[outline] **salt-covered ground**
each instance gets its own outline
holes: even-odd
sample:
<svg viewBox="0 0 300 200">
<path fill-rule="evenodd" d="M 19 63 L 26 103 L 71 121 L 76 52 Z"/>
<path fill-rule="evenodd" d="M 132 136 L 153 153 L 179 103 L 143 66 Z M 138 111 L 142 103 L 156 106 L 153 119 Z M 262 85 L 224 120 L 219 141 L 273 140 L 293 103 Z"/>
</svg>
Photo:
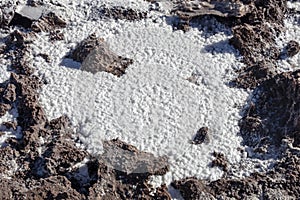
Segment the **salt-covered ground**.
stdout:
<svg viewBox="0 0 300 200">
<path fill-rule="evenodd" d="M 118 138 L 135 146 L 140 150 L 150 152 L 156 155 L 168 155 L 171 166 L 170 172 L 161 179 L 153 182 L 164 182 L 168 184 L 173 180 L 190 176 L 194 176 L 205 179 L 215 180 L 221 177 L 223 173 L 219 168 L 210 168 L 209 163 L 213 160 L 212 152 L 223 152 L 232 166 L 239 166 L 246 162 L 245 169 L 237 171 L 237 176 L 248 175 L 252 170 L 255 163 L 264 161 L 257 161 L 246 158 L 246 154 L 241 152 L 238 148 L 246 148 L 240 145 L 242 139 L 238 136 L 239 128 L 237 124 L 240 117 L 241 108 L 245 103 L 251 92 L 228 87 L 229 81 L 233 79 L 235 75 L 234 70 L 243 66 L 236 50 L 228 44 L 228 40 L 231 36 L 231 31 L 212 19 L 206 23 L 212 25 L 214 30 L 210 32 L 202 27 L 193 27 L 187 34 L 180 31 L 174 32 L 170 23 L 173 19 L 165 16 L 170 10 L 170 5 L 166 2 L 161 2 L 163 12 L 151 11 L 148 18 L 140 21 L 130 22 L 122 20 L 101 20 L 91 21 L 88 16 L 92 13 L 94 7 L 104 4 L 108 6 L 118 5 L 143 10 L 148 10 L 150 4 L 142 0 L 121 1 L 122 0 L 86 1 L 63 1 L 60 6 L 55 6 L 56 12 L 61 14 L 68 24 L 62 31 L 66 38 L 62 41 L 50 42 L 46 33 L 40 33 L 32 46 L 31 59 L 37 74 L 47 82 L 40 92 L 40 100 L 50 120 L 64 114 L 69 116 L 74 126 L 80 132 L 80 138 L 89 150 L 95 154 L 101 154 L 103 140 Z M 93 74 L 79 70 L 80 64 L 64 57 L 79 43 L 94 31 L 98 37 L 103 37 L 110 46 L 111 50 L 120 55 L 134 60 L 133 64 L 128 67 L 126 74 L 119 78 L 105 72 L 100 72 Z M 193 145 L 189 143 L 199 128 L 205 126 L 210 128 L 210 144 Z M 284 45 L 285 41 L 292 39 L 299 41 L 300 32 L 299 27 L 293 25 L 287 21 L 288 32 L 283 35 L 278 45 Z M 5 68 L 1 68 L 0 78 L 2 82 L 8 78 L 9 74 Z M 50 55 L 50 64 L 38 56 L 39 52 Z M 290 67 L 289 61 L 281 61 L 286 68 Z M 189 81 L 191 76 L 195 78 L 196 84 Z M 270 161 L 265 161 L 264 170 Z M 5 67 L 8 63 L 0 63 Z M 6 62 L 2 58 L 0 62 Z"/>
<path fill-rule="evenodd" d="M 185 34 L 181 31 L 174 32 L 171 26 L 157 13 L 153 13 L 149 19 L 133 22 L 107 20 L 87 21 L 84 12 L 84 5 L 68 7 L 65 15 L 69 16 L 68 21 L 69 26 L 64 30 L 66 40 L 52 44 L 48 42 L 48 38 L 42 35 L 35 41 L 34 54 L 43 53 L 48 53 L 53 60 L 49 65 L 39 58 L 34 58 L 34 65 L 40 75 L 44 76 L 48 83 L 42 89 L 40 99 L 49 118 L 55 118 L 63 114 L 68 115 L 81 134 L 82 140 L 94 154 L 101 152 L 102 140 L 116 137 L 137 147 L 141 150 L 151 152 L 157 155 L 166 155 L 170 158 L 171 166 L 171 173 L 166 177 L 167 184 L 172 180 L 189 176 L 196 176 L 200 178 L 209 178 L 214 180 L 221 177 L 222 171 L 217 168 L 207 167 L 213 158 L 211 154 L 214 151 L 223 152 L 232 164 L 239 162 L 241 155 L 238 149 L 241 139 L 237 136 L 240 107 L 244 102 L 248 95 L 245 91 L 228 87 L 227 83 L 234 77 L 233 68 L 239 68 L 242 64 L 237 60 L 238 54 L 227 42 L 231 32 L 217 22 L 212 21 L 218 33 L 205 37 L 205 33 L 195 28 Z M 100 72 L 94 75 L 90 73 L 78 70 L 78 63 L 72 64 L 70 60 L 63 60 L 64 56 L 79 42 L 94 32 L 99 36 L 105 38 L 111 49 L 119 55 L 134 59 L 134 64 L 129 66 L 125 75 L 119 78 L 109 74 Z M 211 143 L 202 145 L 191 145 L 189 142 L 201 126 L 208 126 L 211 130 Z M 192 74 L 196 74 L 198 85 L 192 83 L 187 80 Z M 141 9 L 148 6 L 140 4 Z"/>
</svg>

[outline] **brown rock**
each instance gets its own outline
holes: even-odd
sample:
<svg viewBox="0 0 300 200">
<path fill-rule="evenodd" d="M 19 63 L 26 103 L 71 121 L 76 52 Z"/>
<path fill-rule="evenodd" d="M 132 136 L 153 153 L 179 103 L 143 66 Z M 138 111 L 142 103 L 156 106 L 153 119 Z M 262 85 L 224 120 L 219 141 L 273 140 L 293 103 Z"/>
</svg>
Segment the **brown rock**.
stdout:
<svg viewBox="0 0 300 200">
<path fill-rule="evenodd" d="M 292 57 L 296 55 L 300 51 L 300 47 L 299 43 L 293 40 L 292 40 L 288 42 L 287 47 L 287 55 L 288 57 Z"/>
<path fill-rule="evenodd" d="M 0 117 L 4 116 L 11 108 L 11 105 L 3 103 L 0 103 Z"/>
<path fill-rule="evenodd" d="M 109 48 L 107 43 L 105 42 L 103 38 L 98 38 L 95 34 L 91 34 L 90 36 L 77 45 L 74 51 L 70 54 L 70 58 L 74 59 L 75 61 L 82 62 L 81 69 L 88 72 L 95 73 L 103 71 L 106 72 L 111 73 L 119 77 L 124 74 L 126 69 L 129 65 L 134 62 L 130 59 L 121 57 L 112 52 Z"/>
<path fill-rule="evenodd" d="M 244 139 L 245 144 L 255 147 L 267 145 L 268 146 L 276 145 L 277 147 L 281 146 L 283 139 L 289 138 L 294 141 L 293 145 L 299 147 L 300 145 L 298 138 L 300 130 L 300 114 L 299 107 L 300 97 L 299 92 L 300 82 L 299 84 L 300 71 L 298 70 L 294 72 L 287 72 L 279 74 L 261 84 L 259 91 L 252 103 L 252 106 L 248 110 L 240 123 L 241 130 L 241 134 Z M 276 148 L 278 152 L 280 150 Z"/>
<path fill-rule="evenodd" d="M 33 23 L 31 27 L 33 31 L 38 32 L 49 32 L 59 28 L 63 28 L 67 26 L 66 22 L 54 13 L 52 12 L 49 13 L 44 15 L 37 21 Z"/>
<path fill-rule="evenodd" d="M 169 169 L 167 158 L 163 157 L 155 158 L 153 154 L 138 151 L 134 146 L 125 143 L 117 139 L 109 141 L 105 141 L 103 144 L 104 149 L 104 153 L 101 155 L 101 159 L 105 162 L 106 165 L 111 167 L 119 171 L 121 171 L 127 174 L 140 173 L 146 173 L 150 175 L 162 175 L 166 173 Z"/>
<path fill-rule="evenodd" d="M 41 179 L 36 185 L 32 185 L 32 186 L 31 190 L 27 191 L 24 195 L 29 199 L 60 199 L 79 200 L 83 199 L 83 195 L 79 194 L 77 191 L 72 188 L 71 183 L 66 177 L 60 176 L 53 176 L 45 179 Z"/>
<path fill-rule="evenodd" d="M 211 0 L 205 1 L 193 0 L 191 1 L 181 1 L 178 5 L 177 4 L 175 9 L 177 14 L 180 18 L 185 20 L 189 20 L 193 18 L 205 15 L 213 15 L 221 17 L 240 17 L 244 16 L 249 13 L 254 9 L 254 5 L 247 5 L 240 1 L 232 0 L 224 0 L 226 1 L 215 0 L 209 1 Z"/>
<path fill-rule="evenodd" d="M 2 125 L 4 125 L 7 129 L 11 129 L 16 130 L 17 128 L 17 122 L 10 121 L 8 122 L 3 122 Z"/>
<path fill-rule="evenodd" d="M 16 99 L 16 86 L 13 84 L 9 83 L 7 86 L 5 91 L 4 92 L 3 99 L 10 103 L 13 103 Z"/>
<path fill-rule="evenodd" d="M 109 18 L 117 20 L 125 20 L 132 21 L 139 20 L 143 19 L 147 17 L 147 12 L 145 12 L 137 11 L 131 8 L 125 8 L 121 6 L 115 6 L 110 8 L 103 6 L 99 7 L 101 8 L 96 8 L 92 9 L 92 11 L 89 16 L 89 19 L 94 20 L 106 18 Z"/>
<path fill-rule="evenodd" d="M 227 159 L 226 159 L 224 154 L 222 153 L 213 152 L 213 156 L 216 158 L 212 161 L 211 166 L 214 167 L 219 167 L 224 171 L 226 172 L 228 169 L 228 163 Z"/>
<path fill-rule="evenodd" d="M 175 189 L 179 190 L 184 199 L 205 199 L 209 200 L 211 199 L 215 199 L 210 193 L 208 187 L 202 181 L 197 179 L 193 177 L 189 177 L 191 178 L 187 178 L 180 180 L 172 182 L 171 184 Z"/>
<path fill-rule="evenodd" d="M 209 133 L 208 127 L 203 127 L 199 129 L 196 134 L 192 142 L 190 143 L 195 144 L 201 144 L 205 142 L 206 143 L 210 142 L 209 141 L 209 140 L 208 131 Z"/>
<path fill-rule="evenodd" d="M 86 58 L 96 47 L 101 45 L 104 41 L 104 39 L 102 38 L 97 37 L 95 33 L 93 34 L 92 34 L 87 38 L 85 39 L 76 46 L 74 50 L 70 55 L 70 58 L 78 62 L 80 62 L 82 63 Z"/>
<path fill-rule="evenodd" d="M 110 73 L 119 77 L 126 73 L 125 72 L 125 71 L 128 66 L 133 63 L 133 59 L 124 58 L 115 54 L 115 53 L 110 50 L 107 44 L 104 41 L 94 49 L 84 60 L 81 67 L 82 70 L 87 71 L 93 73 L 101 72 L 102 71 Z"/>
</svg>

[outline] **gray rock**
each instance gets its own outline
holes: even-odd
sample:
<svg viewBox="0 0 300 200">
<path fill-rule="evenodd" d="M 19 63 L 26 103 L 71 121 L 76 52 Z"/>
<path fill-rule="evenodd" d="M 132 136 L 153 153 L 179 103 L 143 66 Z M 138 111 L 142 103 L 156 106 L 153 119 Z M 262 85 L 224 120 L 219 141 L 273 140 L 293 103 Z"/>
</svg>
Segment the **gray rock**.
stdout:
<svg viewBox="0 0 300 200">
<path fill-rule="evenodd" d="M 126 73 L 125 72 L 125 71 L 128 66 L 128 65 L 132 64 L 133 60 L 119 56 L 110 50 L 108 44 L 103 40 L 99 40 L 98 42 L 98 46 L 89 53 L 82 63 L 81 70 L 87 71 L 95 74 L 95 73 L 103 71 L 106 72 L 111 73 L 119 77 Z"/>
</svg>

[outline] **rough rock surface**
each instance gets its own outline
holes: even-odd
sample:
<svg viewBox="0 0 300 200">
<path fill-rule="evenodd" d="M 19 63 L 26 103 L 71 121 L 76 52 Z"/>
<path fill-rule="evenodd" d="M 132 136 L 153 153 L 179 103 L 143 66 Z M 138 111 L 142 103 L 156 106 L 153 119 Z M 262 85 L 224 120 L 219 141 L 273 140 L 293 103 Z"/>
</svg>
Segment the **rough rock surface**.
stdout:
<svg viewBox="0 0 300 200">
<path fill-rule="evenodd" d="M 216 158 L 212 161 L 211 166 L 214 167 L 220 167 L 223 171 L 227 171 L 228 169 L 228 162 L 223 153 L 213 152 L 213 156 Z"/>
<path fill-rule="evenodd" d="M 93 9 L 89 16 L 89 19 L 92 20 L 103 19 L 108 18 L 118 20 L 125 20 L 132 21 L 139 20 L 143 19 L 147 17 L 147 12 L 145 12 L 137 11 L 131 8 L 126 8 L 119 6 L 110 7 L 102 6 L 99 8 L 97 7 Z"/>
<path fill-rule="evenodd" d="M 33 31 L 38 32 L 49 32 L 54 30 L 58 28 L 62 28 L 66 27 L 67 24 L 66 23 L 63 19 L 53 12 L 52 12 L 45 14 L 37 21 L 33 23 L 31 27 Z"/>
<path fill-rule="evenodd" d="M 208 143 L 209 141 L 209 131 L 208 127 L 201 127 L 197 132 L 192 141 L 190 142 L 193 144 L 197 144 Z"/>
<path fill-rule="evenodd" d="M 81 69 L 92 73 L 96 73 L 100 71 L 111 73 L 119 77 L 126 73 L 124 72 L 128 66 L 133 63 L 133 59 L 124 58 L 115 54 L 115 53 L 110 50 L 108 45 L 103 38 L 98 38 L 94 33 L 87 38 L 78 44 L 74 51 L 70 54 L 70 58 L 82 63 Z"/>
<path fill-rule="evenodd" d="M 297 41 L 291 40 L 287 45 L 287 55 L 288 57 L 292 57 L 299 53 L 300 49 L 300 45 Z"/>
<path fill-rule="evenodd" d="M 243 60 L 246 66 L 238 72 L 239 75 L 235 81 L 237 86 L 245 88 L 254 88 L 264 81 L 274 76 L 277 67 L 276 62 L 280 55 L 280 51 L 276 45 L 275 39 L 283 30 L 283 20 L 287 11 L 287 1 L 275 0 L 270 0 L 266 1 L 253 1 L 255 6 L 253 11 L 240 19 L 235 21 L 231 26 L 233 26 L 233 37 L 230 41 L 233 46 L 238 49 L 243 57 Z"/>
<path fill-rule="evenodd" d="M 174 188 L 179 190 L 181 193 L 184 199 L 204 199 L 211 200 L 215 199 L 210 193 L 206 183 L 205 183 L 198 179 L 193 177 L 189 177 L 191 178 L 186 178 L 181 180 L 175 181 L 171 184 Z"/>
<path fill-rule="evenodd" d="M 273 78 L 261 84 L 256 90 L 255 94 L 256 98 L 251 101 L 249 108 L 245 111 L 245 115 L 240 122 L 241 129 L 241 133 L 244 139 L 245 144 L 262 150 L 264 147 L 266 152 L 270 146 L 270 145 L 274 145 L 279 148 L 285 140 L 291 140 L 294 147 L 300 147 L 300 109 L 299 111 L 300 103 L 300 95 L 299 91 L 300 87 L 300 72 L 298 69 L 297 71 L 278 74 Z"/>
<path fill-rule="evenodd" d="M 105 141 L 103 144 L 104 152 L 101 156 L 101 159 L 105 161 L 107 165 L 113 168 L 126 173 L 129 174 L 147 173 L 150 175 L 159 174 L 163 175 L 169 170 L 167 158 L 163 157 L 156 158 L 150 153 L 139 152 L 137 148 L 131 145 L 124 144 L 123 142 L 117 139 L 109 141 Z"/>
<path fill-rule="evenodd" d="M 21 26 L 25 28 L 30 28 L 34 21 L 36 21 L 41 17 L 43 12 L 43 8 L 39 7 L 35 7 L 23 5 L 22 7 L 18 6 L 18 9 L 16 9 L 13 17 L 9 24 L 10 25 L 16 25 Z"/>
<path fill-rule="evenodd" d="M 0 2 L 0 27 L 3 27 L 8 26 L 12 19 L 13 19 L 16 7 L 16 3 L 18 3 L 14 0 L 13 1 L 7 2 Z"/>
<path fill-rule="evenodd" d="M 79 43 L 71 53 L 69 57 L 74 60 L 78 62 L 82 63 L 91 52 L 92 51 L 98 46 L 102 44 L 104 41 L 104 39 L 102 38 L 97 37 L 95 33 L 93 33 L 85 39 Z"/>
<path fill-rule="evenodd" d="M 255 8 L 252 4 L 244 4 L 243 2 L 234 0 L 209 0 L 205 1 L 195 0 L 189 1 L 191 0 L 185 0 L 183 1 L 179 1 L 179 2 L 175 7 L 175 11 L 178 16 L 182 19 L 187 20 L 189 20 L 193 18 L 205 15 L 213 15 L 223 17 L 240 17 L 244 16 L 249 13 Z"/>
<path fill-rule="evenodd" d="M 249 177 L 242 179 L 227 179 L 223 178 L 210 183 L 204 182 L 193 177 L 175 181 L 171 184 L 174 188 L 179 189 L 185 200 L 186 199 L 260 199 L 258 198 L 267 199 L 298 199 L 300 195 L 299 191 L 300 187 L 299 180 L 300 171 L 299 164 L 300 160 L 299 157 L 288 153 L 285 158 L 274 166 L 274 168 L 265 174 L 259 173 L 252 173 Z"/>
<path fill-rule="evenodd" d="M 117 55 L 111 51 L 106 43 L 102 43 L 101 45 L 96 47 L 87 57 L 83 62 L 81 68 L 82 70 L 87 71 L 93 73 L 101 72 L 102 71 L 110 73 L 119 77 L 126 73 L 125 72 L 125 71 L 128 66 L 133 63 L 133 60 L 128 58 L 124 58 L 120 56 Z"/>
</svg>

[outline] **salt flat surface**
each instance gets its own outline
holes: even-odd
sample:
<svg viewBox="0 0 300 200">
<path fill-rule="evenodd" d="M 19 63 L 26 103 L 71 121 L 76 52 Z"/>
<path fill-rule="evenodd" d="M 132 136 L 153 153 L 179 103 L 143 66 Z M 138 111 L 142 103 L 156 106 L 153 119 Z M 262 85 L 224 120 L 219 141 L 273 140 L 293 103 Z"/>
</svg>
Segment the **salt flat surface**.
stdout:
<svg viewBox="0 0 300 200">
<path fill-rule="evenodd" d="M 37 74 L 47 82 L 40 91 L 40 100 L 50 120 L 64 114 L 69 116 L 75 128 L 80 134 L 80 138 L 90 151 L 95 154 L 100 154 L 102 150 L 102 141 L 117 138 L 135 146 L 139 149 L 158 155 L 166 155 L 170 158 L 171 169 L 169 173 L 162 178 L 154 178 L 153 182 L 169 184 L 173 180 L 190 176 L 211 180 L 215 180 L 221 177 L 223 173 L 220 169 L 208 167 L 213 158 L 211 154 L 215 151 L 224 153 L 230 164 L 237 167 L 237 175 L 243 176 L 249 174 L 256 163 L 261 163 L 263 170 L 267 169 L 268 161 L 259 161 L 246 158 L 247 154 L 241 153 L 237 148 L 245 148 L 240 145 L 242 139 L 237 135 L 241 109 L 249 95 L 249 91 L 229 87 L 227 83 L 235 77 L 234 69 L 239 68 L 243 65 L 236 50 L 228 44 L 228 40 L 231 36 L 230 30 L 213 20 L 206 22 L 215 28 L 214 33 L 204 32 L 200 27 L 195 27 L 186 33 L 179 31 L 174 32 L 168 22 L 171 18 L 166 19 L 164 15 L 168 13 L 169 5 L 165 1 L 160 4 L 166 8 L 163 13 L 152 11 L 147 19 L 135 22 L 107 20 L 88 21 L 88 17 L 93 7 L 104 5 L 108 6 L 119 5 L 144 10 L 148 10 L 149 4 L 142 0 L 119 1 L 109 0 L 92 2 L 86 1 L 65 1 L 55 8 L 67 21 L 68 25 L 62 31 L 66 37 L 64 41 L 49 42 L 47 33 L 39 33 L 32 47 L 31 58 Z M 133 59 L 134 63 L 128 67 L 126 74 L 119 78 L 105 72 L 100 72 L 93 74 L 79 70 L 80 64 L 64 57 L 81 41 L 94 32 L 99 36 L 104 38 L 112 50 L 119 55 Z M 193 145 L 188 143 L 202 126 L 207 126 L 210 130 L 210 144 Z M 40 52 L 49 54 L 51 62 L 47 63 L 41 57 L 37 56 Z M 0 81 L 7 79 L 6 71 L 1 69 Z M 196 84 L 188 80 L 193 74 Z"/>
<path fill-rule="evenodd" d="M 167 175 L 164 181 L 168 183 L 172 180 L 189 176 L 194 176 L 214 180 L 222 176 L 222 171 L 217 168 L 207 167 L 213 158 L 211 154 L 214 151 L 223 152 L 232 164 L 239 162 L 242 157 L 238 149 L 242 138 L 237 137 L 239 112 L 248 95 L 245 91 L 228 87 L 227 83 L 234 77 L 233 69 L 241 67 L 237 53 L 227 42 L 230 37 L 230 31 L 215 21 L 211 21 L 218 30 L 216 34 L 206 38 L 197 27 L 185 34 L 181 31 L 174 32 L 171 26 L 157 13 L 153 13 L 151 18 L 137 22 L 117 21 L 111 20 L 87 21 L 83 11 L 84 5 L 74 5 L 62 15 L 68 16 L 68 26 L 63 31 L 67 40 L 53 43 L 48 42 L 48 38 L 42 33 L 36 41 L 33 48 L 33 54 L 44 53 L 50 54 L 52 61 L 49 65 L 40 58 L 32 57 L 38 74 L 46 79 L 48 84 L 44 86 L 40 94 L 40 100 L 44 107 L 49 118 L 54 118 L 64 114 L 68 115 L 80 132 L 82 140 L 92 153 L 101 153 L 102 147 L 102 140 L 117 138 L 136 146 L 141 150 L 151 152 L 157 155 L 166 155 L 170 158 L 171 168 L 171 174 Z M 134 63 L 127 70 L 125 75 L 119 78 L 101 71 L 94 75 L 90 73 L 78 70 L 79 64 L 63 58 L 76 44 L 94 32 L 99 36 L 105 38 L 111 49 L 119 55 L 133 59 Z M 192 145 L 189 142 L 201 126 L 207 126 L 211 129 L 210 144 Z M 197 77 L 197 85 L 186 80 L 193 74 Z"/>
</svg>

